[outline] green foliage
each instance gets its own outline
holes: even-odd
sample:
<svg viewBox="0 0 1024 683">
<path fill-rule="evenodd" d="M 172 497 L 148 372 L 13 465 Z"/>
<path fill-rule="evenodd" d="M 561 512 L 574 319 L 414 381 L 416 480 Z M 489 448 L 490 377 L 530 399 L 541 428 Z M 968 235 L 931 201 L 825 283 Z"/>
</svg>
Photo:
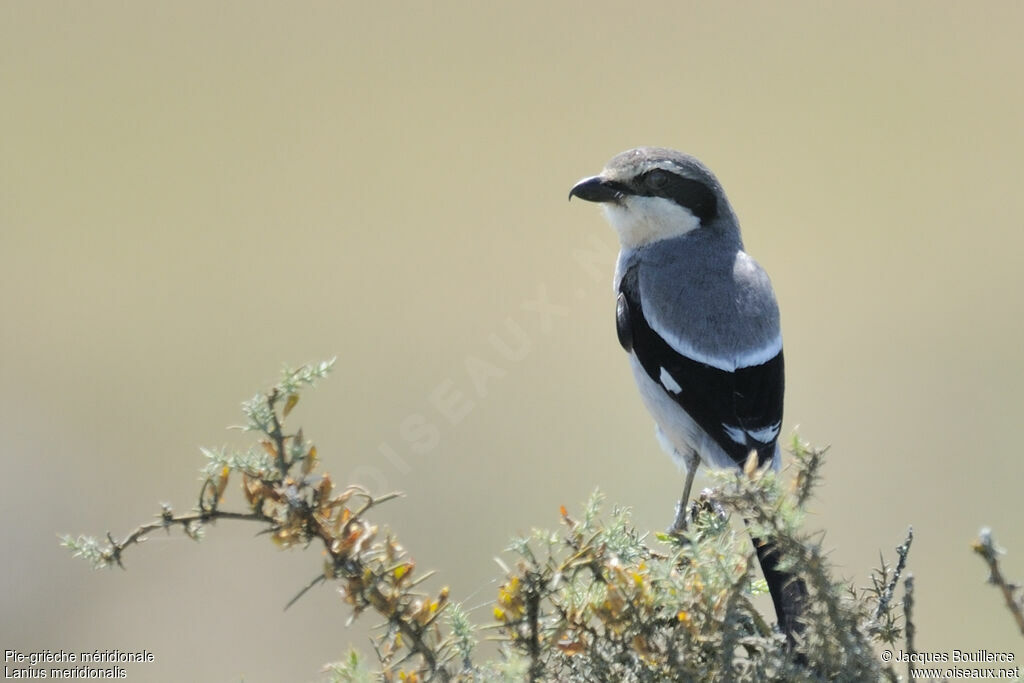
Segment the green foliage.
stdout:
<svg viewBox="0 0 1024 683">
<path fill-rule="evenodd" d="M 498 656 L 478 662 L 478 636 L 484 628 L 473 624 L 464 608 L 450 600 L 447 586 L 426 594 L 419 586 L 433 575 L 416 571 L 416 563 L 391 532 L 381 532 L 369 517 L 374 508 L 398 494 L 375 496 L 356 485 L 336 487 L 328 474 L 320 474 L 317 449 L 301 430 L 288 430 L 287 421 L 303 390 L 328 374 L 334 361 L 285 371 L 279 384 L 243 404 L 246 431 L 256 433 L 256 443 L 241 452 L 203 448 L 206 459 L 196 510 L 180 516 L 165 504 L 154 522 L 140 526 L 122 540 L 64 536 L 61 543 L 96 567 L 122 566 L 123 552 L 155 530 L 178 527 L 198 541 L 206 525 L 220 518 L 254 522 L 282 549 L 321 544 L 326 556 L 322 569 L 295 599 L 320 582 L 335 581 L 354 618 L 369 610 L 384 619 L 373 642 L 375 661 L 371 666 L 353 649 L 344 660 L 323 667 L 326 679 L 335 683 L 447 681 L 852 681 L 899 680 L 894 669 L 881 666 L 875 647 L 894 645 L 906 632 L 906 651 L 913 652 L 912 578 L 906 578 L 902 615 L 895 612 L 893 597 L 905 568 L 912 535 L 898 549 L 894 568 L 883 560 L 868 589 L 859 593 L 834 577 L 821 536 L 802 531 L 803 508 L 820 480 L 823 452 L 794 439 L 792 487 L 786 489 L 774 472 L 753 468 L 719 474 L 716 488 L 705 492 L 690 510 L 688 530 L 680 537 L 659 533 L 652 539 L 634 527 L 627 507 L 612 506 L 606 520 L 602 495 L 595 491 L 577 519 L 562 509 L 559 531 L 539 530 L 513 540 L 487 632 L 498 642 Z M 793 648 L 757 609 L 754 598 L 764 590 L 749 535 L 773 539 L 785 568 L 805 582 L 808 592 L 802 630 Z M 989 562 L 994 579 L 1020 615 L 1016 589 L 1000 577 L 992 536 L 984 534 L 975 547 Z M 240 480 L 246 508 L 233 512 L 221 506 L 230 480 Z M 745 520 L 749 530 L 732 520 Z"/>
<path fill-rule="evenodd" d="M 359 653 L 354 649 L 350 649 L 345 660 L 331 663 L 324 666 L 324 671 L 327 675 L 329 683 L 372 683 L 375 679 L 364 663 Z"/>
<path fill-rule="evenodd" d="M 600 518 L 598 493 L 590 499 L 579 522 L 563 513 L 564 535 L 557 543 L 548 532 L 534 534 L 534 543 L 517 542 L 511 549 L 519 558 L 500 590 L 495 614 L 509 643 L 531 661 L 531 680 L 586 681 L 654 681 L 677 680 L 724 681 L 871 681 L 883 676 L 870 631 L 876 600 L 869 595 L 858 601 L 849 587 L 832 579 L 820 537 L 809 537 L 800 531 L 801 512 L 792 496 L 784 495 L 773 472 L 719 474 L 719 487 L 699 501 L 684 539 L 662 536 L 662 544 L 652 546 L 632 526 L 625 508 L 613 508 L 607 524 Z M 776 540 L 792 571 L 810 586 L 811 598 L 803 621 L 805 629 L 796 653 L 787 650 L 784 638 L 767 624 L 752 601 L 756 560 L 747 531 L 729 524 L 729 515 L 749 520 L 753 533 Z M 817 468 L 821 452 L 806 450 L 816 455 L 805 460 Z"/>
<path fill-rule="evenodd" d="M 81 535 L 74 537 L 70 535 L 60 535 L 61 545 L 69 549 L 72 553 L 74 557 L 82 558 L 92 564 L 94 568 L 99 569 L 108 567 L 109 563 L 104 553 L 105 546 L 97 539 L 93 537 Z"/>
</svg>

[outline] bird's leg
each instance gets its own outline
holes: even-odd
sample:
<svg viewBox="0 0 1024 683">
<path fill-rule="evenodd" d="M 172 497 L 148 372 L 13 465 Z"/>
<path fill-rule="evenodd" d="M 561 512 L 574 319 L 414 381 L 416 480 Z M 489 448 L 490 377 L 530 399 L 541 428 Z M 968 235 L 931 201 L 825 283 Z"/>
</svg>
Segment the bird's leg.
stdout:
<svg viewBox="0 0 1024 683">
<path fill-rule="evenodd" d="M 695 450 L 691 450 L 685 458 L 686 476 L 683 493 L 679 503 L 677 504 L 675 520 L 669 532 L 674 535 L 679 535 L 686 529 L 687 523 L 687 505 L 696 471 L 700 461 L 699 455 Z"/>
</svg>

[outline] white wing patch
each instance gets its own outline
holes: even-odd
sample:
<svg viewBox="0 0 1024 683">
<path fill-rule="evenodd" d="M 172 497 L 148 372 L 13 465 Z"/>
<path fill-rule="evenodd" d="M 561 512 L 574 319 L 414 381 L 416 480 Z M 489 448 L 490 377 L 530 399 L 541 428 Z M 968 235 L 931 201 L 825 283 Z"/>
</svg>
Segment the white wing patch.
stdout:
<svg viewBox="0 0 1024 683">
<path fill-rule="evenodd" d="M 774 424 L 754 430 L 748 430 L 724 423 L 721 424 L 728 437 L 736 443 L 745 445 L 749 437 L 761 443 L 769 444 L 776 439 L 780 431 L 781 423 L 778 422 Z"/>
<path fill-rule="evenodd" d="M 770 443 L 778 437 L 782 423 L 777 422 L 775 424 L 755 430 L 749 432 L 750 436 L 759 442 L 767 444 Z"/>
<path fill-rule="evenodd" d="M 728 437 L 738 444 L 746 444 L 747 440 L 747 433 L 741 428 L 723 423 L 722 425 Z"/>
<path fill-rule="evenodd" d="M 682 390 L 681 386 L 677 382 L 663 366 L 660 370 L 659 380 L 666 390 L 674 394 L 680 394 Z"/>
</svg>

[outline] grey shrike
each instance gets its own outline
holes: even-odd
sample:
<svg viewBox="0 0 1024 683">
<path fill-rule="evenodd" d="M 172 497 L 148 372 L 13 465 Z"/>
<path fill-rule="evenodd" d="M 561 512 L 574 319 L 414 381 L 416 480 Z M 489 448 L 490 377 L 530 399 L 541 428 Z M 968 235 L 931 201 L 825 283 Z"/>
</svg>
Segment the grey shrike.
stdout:
<svg viewBox="0 0 1024 683">
<path fill-rule="evenodd" d="M 678 533 L 685 529 L 686 506 L 698 464 L 714 468 L 742 468 L 752 452 L 760 465 L 780 466 L 779 438 L 783 415 L 784 370 L 779 311 L 770 280 L 762 268 L 744 250 L 738 221 L 717 178 L 696 158 L 670 149 L 642 147 L 615 156 L 599 175 L 583 179 L 571 189 L 570 196 L 601 204 L 621 243 L 614 279 L 618 340 L 626 352 L 643 402 L 655 420 L 657 437 L 663 448 L 687 471 L 684 488 L 671 531 Z M 807 587 L 778 568 L 778 554 L 770 540 L 754 542 L 783 629 L 791 643 Z"/>
</svg>

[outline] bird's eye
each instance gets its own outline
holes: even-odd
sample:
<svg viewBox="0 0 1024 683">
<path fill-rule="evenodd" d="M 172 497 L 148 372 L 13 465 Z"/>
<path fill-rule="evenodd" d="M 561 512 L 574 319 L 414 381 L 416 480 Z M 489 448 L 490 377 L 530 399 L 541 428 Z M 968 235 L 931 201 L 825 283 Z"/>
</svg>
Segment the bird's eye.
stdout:
<svg viewBox="0 0 1024 683">
<path fill-rule="evenodd" d="M 669 173 L 659 169 L 655 169 L 647 174 L 645 178 L 645 184 L 650 188 L 654 190 L 662 190 L 668 185 L 670 178 Z"/>
</svg>

